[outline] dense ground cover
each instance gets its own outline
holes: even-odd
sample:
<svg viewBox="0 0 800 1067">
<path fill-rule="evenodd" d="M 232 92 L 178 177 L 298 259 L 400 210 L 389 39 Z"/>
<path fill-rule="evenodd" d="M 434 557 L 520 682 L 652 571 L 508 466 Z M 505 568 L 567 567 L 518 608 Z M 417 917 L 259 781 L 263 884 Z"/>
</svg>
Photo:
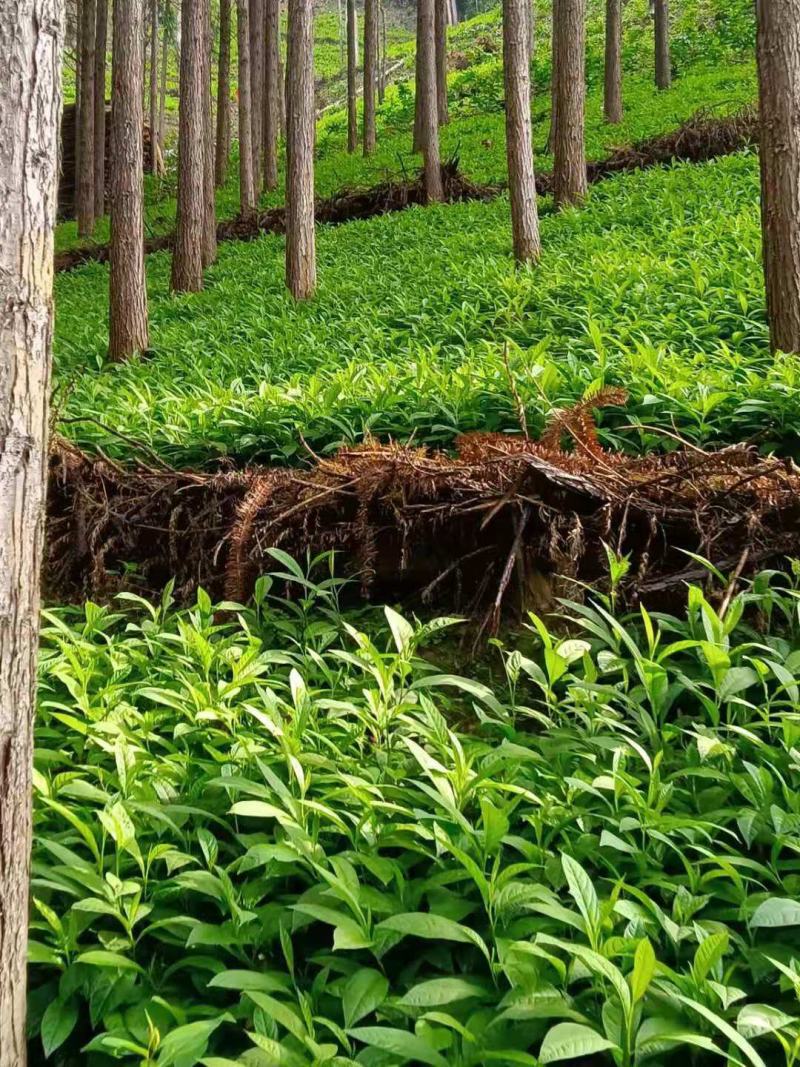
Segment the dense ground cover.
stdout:
<svg viewBox="0 0 800 1067">
<path fill-rule="evenodd" d="M 221 617 L 203 594 L 189 611 L 131 602 L 48 612 L 42 640 L 42 697 L 37 729 L 30 1028 L 36 1057 L 43 1046 L 57 1064 L 232 1065 L 546 1064 L 576 1057 L 587 1064 L 699 1063 L 794 1064 L 798 1049 L 798 837 L 800 635 L 797 588 L 790 577 L 766 574 L 716 608 L 694 587 L 684 615 L 615 617 L 609 597 L 565 606 L 562 620 L 532 619 L 525 634 L 492 650 L 470 679 L 439 671 L 439 640 L 455 620 L 413 624 L 396 613 L 343 618 L 338 607 L 339 586 L 321 570 L 309 577 L 289 558 L 278 560 L 296 595 L 287 602 L 263 579 L 254 605 Z"/>
</svg>

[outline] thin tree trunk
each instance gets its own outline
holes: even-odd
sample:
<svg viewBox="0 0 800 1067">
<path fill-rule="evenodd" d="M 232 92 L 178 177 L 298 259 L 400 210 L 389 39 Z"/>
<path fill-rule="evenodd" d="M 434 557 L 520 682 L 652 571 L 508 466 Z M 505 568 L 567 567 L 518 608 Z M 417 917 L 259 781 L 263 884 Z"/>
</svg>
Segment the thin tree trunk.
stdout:
<svg viewBox="0 0 800 1067">
<path fill-rule="evenodd" d="M 203 112 L 203 203 L 204 207 L 203 224 L 203 247 L 202 254 L 203 266 L 207 267 L 215 261 L 217 254 L 215 184 L 214 177 L 215 158 L 211 84 L 211 60 L 212 48 L 211 7 L 210 0 L 204 0 L 203 15 L 203 70 L 202 74 Z"/>
<path fill-rule="evenodd" d="M 94 180 L 94 98 L 96 15 L 96 0 L 83 0 L 81 10 L 81 89 L 79 170 L 77 176 L 77 227 L 79 236 L 89 236 L 93 233 L 95 221 Z"/>
<path fill-rule="evenodd" d="M 266 0 L 265 5 L 266 35 L 265 48 L 264 129 L 264 185 L 267 190 L 274 190 L 278 183 L 278 145 L 280 134 L 280 98 L 283 92 L 280 77 L 280 0 Z"/>
<path fill-rule="evenodd" d="M 163 151 L 165 143 L 166 127 L 166 91 L 169 50 L 168 30 L 169 22 L 170 2 L 166 0 L 164 8 L 165 16 L 162 37 L 160 84 L 159 119 L 159 142 Z"/>
<path fill-rule="evenodd" d="M 280 90 L 278 95 L 279 115 L 280 129 L 282 135 L 285 139 L 287 130 L 287 96 L 288 76 L 286 72 L 281 52 L 279 50 L 279 60 L 278 64 L 279 76 L 279 84 Z"/>
<path fill-rule="evenodd" d="M 418 88 L 422 102 L 420 135 L 424 166 L 424 188 L 427 202 L 441 201 L 444 197 L 440 161 L 438 116 L 436 86 L 435 21 L 435 0 L 417 0 L 421 11 L 419 24 L 422 31 L 418 46 L 421 50 L 420 72 L 421 82 Z"/>
<path fill-rule="evenodd" d="M 343 9 L 342 0 L 337 0 L 337 24 L 339 37 L 340 55 L 340 68 L 343 72 L 346 68 L 346 31 L 345 20 L 346 16 L 343 15 Z"/>
<path fill-rule="evenodd" d="M 144 71 L 143 50 L 130 44 L 141 40 L 144 27 L 144 0 L 114 0 L 113 10 L 111 151 L 110 156 L 111 226 L 109 287 L 110 303 L 109 355 L 112 360 L 121 361 L 148 348 L 147 296 L 144 260 L 143 182 L 143 147 L 142 143 Z"/>
<path fill-rule="evenodd" d="M 240 211 L 243 216 L 251 216 L 255 210 L 256 202 L 252 166 L 251 111 L 250 82 L 249 29 L 249 0 L 237 0 L 238 88 L 239 179 L 240 193 Z"/>
<path fill-rule="evenodd" d="M 55 223 L 62 88 L 61 69 L 64 20 L 63 0 L 4 0 L 0 7 L 0 160 L 0 478 L 0 1067 L 26 1067 L 26 969 L 30 865 L 33 735 L 40 598 L 39 577 L 44 538 L 52 325 L 53 237 Z"/>
<path fill-rule="evenodd" d="M 757 52 L 760 106 L 761 207 L 764 269 L 771 346 L 773 350 L 800 354 L 800 0 L 757 0 Z"/>
<path fill-rule="evenodd" d="M 348 121 L 348 152 L 352 153 L 356 151 L 358 144 L 357 101 L 357 13 L 355 0 L 347 0 L 347 99 Z"/>
<path fill-rule="evenodd" d="M 557 206 L 580 202 L 586 196 L 587 184 L 584 139 L 585 85 L 585 0 L 556 0 L 554 8 L 555 64 L 554 72 L 556 89 L 555 110 L 555 127 L 553 140 L 554 160 L 553 175 L 554 197 Z"/>
<path fill-rule="evenodd" d="M 421 43 L 423 31 L 421 25 L 422 9 L 417 1 L 416 13 L 415 60 L 415 80 L 414 119 L 412 145 L 412 151 L 419 153 L 422 149 L 422 119 L 423 99 L 421 89 L 423 78 L 421 70 L 422 58 L 422 50 Z"/>
<path fill-rule="evenodd" d="M 450 13 L 449 24 L 454 26 L 458 24 L 459 21 L 458 12 L 457 0 L 449 0 L 450 4 Z"/>
<path fill-rule="evenodd" d="M 258 197 L 262 187 L 263 121 L 264 111 L 265 47 L 265 0 L 250 0 L 250 70 L 251 92 L 251 127 L 254 186 Z"/>
<path fill-rule="evenodd" d="M 180 84 L 179 89 L 178 183 L 175 244 L 172 258 L 171 289 L 177 292 L 197 292 L 203 288 L 203 244 L 205 217 L 204 204 L 204 141 L 205 131 L 203 89 L 203 45 L 204 25 L 203 6 L 206 0 L 181 0 Z"/>
<path fill-rule="evenodd" d="M 604 94 L 604 115 L 606 123 L 615 124 L 621 123 L 623 117 L 622 94 L 622 69 L 621 60 L 622 38 L 622 23 L 621 0 L 606 0 L 605 37 Z"/>
<path fill-rule="evenodd" d="M 669 32 L 669 0 L 654 0 L 654 27 L 655 49 L 655 81 L 657 88 L 661 90 L 667 89 L 672 85 Z"/>
<path fill-rule="evenodd" d="M 386 12 L 384 0 L 379 0 L 379 16 L 380 36 L 379 53 L 378 76 L 378 104 L 384 103 L 387 75 L 387 53 Z"/>
<path fill-rule="evenodd" d="M 107 0 L 97 0 L 95 58 L 94 99 L 94 213 L 97 219 L 105 214 L 106 154 L 105 150 L 106 130 L 106 105 L 105 101 L 108 6 Z"/>
<path fill-rule="evenodd" d="M 507 157 L 514 254 L 518 262 L 536 261 L 540 254 L 540 244 L 536 189 L 533 161 L 530 74 L 530 0 L 503 0 L 503 42 Z"/>
<path fill-rule="evenodd" d="M 296 299 L 305 299 L 313 295 L 316 287 L 316 270 L 314 216 L 314 148 L 315 126 L 313 50 L 313 0 L 289 0 L 287 68 L 289 72 L 289 88 L 287 106 L 286 251 L 286 284 Z"/>
<path fill-rule="evenodd" d="M 215 171 L 215 186 L 220 187 L 224 186 L 227 179 L 230 141 L 230 60 L 231 0 L 220 0 L 219 47 L 217 94 L 217 113 Z"/>
<path fill-rule="evenodd" d="M 363 155 L 368 156 L 374 153 L 376 145 L 376 87 L 378 40 L 377 0 L 364 0 L 364 31 L 363 116 Z"/>
<path fill-rule="evenodd" d="M 435 44 L 436 66 L 436 85 L 438 120 L 440 126 L 449 123 L 447 84 L 447 27 L 449 19 L 448 0 L 435 0 Z"/>
<path fill-rule="evenodd" d="M 151 0 L 150 23 L 150 60 L 149 83 L 149 114 L 151 149 L 151 171 L 154 175 L 160 173 L 161 148 L 159 138 L 158 107 L 158 35 L 159 31 L 158 0 Z M 97 1 L 102 4 L 102 0 Z"/>
<path fill-rule="evenodd" d="M 557 88 L 556 65 L 557 61 L 556 50 L 556 43 L 557 34 L 555 22 L 557 11 L 557 0 L 553 0 L 551 36 L 551 65 L 550 98 L 551 107 L 548 134 L 544 148 L 545 155 L 552 154 L 556 126 Z"/>
<path fill-rule="evenodd" d="M 75 25 L 75 114 L 74 137 L 74 176 L 73 209 L 74 216 L 77 220 L 78 194 L 78 184 L 81 166 L 80 153 L 80 148 L 82 124 L 81 111 L 82 104 L 81 97 L 81 36 L 82 14 L 82 0 L 75 0 L 76 20 Z"/>
</svg>

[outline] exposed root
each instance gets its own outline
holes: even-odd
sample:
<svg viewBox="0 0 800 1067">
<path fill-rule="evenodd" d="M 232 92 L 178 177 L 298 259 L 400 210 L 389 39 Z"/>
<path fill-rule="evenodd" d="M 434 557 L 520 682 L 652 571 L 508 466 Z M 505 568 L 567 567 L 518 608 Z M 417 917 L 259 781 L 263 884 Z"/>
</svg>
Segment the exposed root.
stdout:
<svg viewBox="0 0 800 1067">
<path fill-rule="evenodd" d="M 525 609 L 547 597 L 576 591 L 575 583 L 604 583 L 607 567 L 605 544 L 630 557 L 629 575 L 618 595 L 625 602 L 669 600 L 685 580 L 704 577 L 685 552 L 695 553 L 736 574 L 800 553 L 800 471 L 789 462 L 763 458 L 745 445 L 708 453 L 691 447 L 663 455 L 633 457 L 601 449 L 587 402 L 555 416 L 540 442 L 499 434 L 468 434 L 458 440 L 456 454 L 369 441 L 318 461 L 308 470 L 258 468 L 219 474 L 173 472 L 145 467 L 129 470 L 86 456 L 62 441 L 54 447 L 50 481 L 47 592 L 58 599 L 107 596 L 124 587 L 153 592 L 174 576 L 178 595 L 187 598 L 201 583 L 211 594 L 244 601 L 258 573 L 270 567 L 269 547 L 279 546 L 298 556 L 333 549 L 340 551 L 342 572 L 359 578 L 364 594 L 377 599 L 418 597 L 472 614 L 494 629 L 504 608 Z M 594 398 L 592 405 L 621 402 L 620 391 L 610 390 Z"/>
</svg>

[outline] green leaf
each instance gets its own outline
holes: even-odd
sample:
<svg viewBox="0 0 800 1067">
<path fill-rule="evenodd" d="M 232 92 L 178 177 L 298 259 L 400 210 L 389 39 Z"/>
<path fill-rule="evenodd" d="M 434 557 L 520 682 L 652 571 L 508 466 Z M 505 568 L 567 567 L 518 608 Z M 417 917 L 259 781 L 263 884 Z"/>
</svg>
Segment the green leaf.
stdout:
<svg viewBox="0 0 800 1067">
<path fill-rule="evenodd" d="M 286 991 L 289 985 L 288 979 L 284 975 L 265 972 L 242 970 L 227 970 L 213 976 L 208 983 L 209 988 L 221 988 L 244 992 L 255 990 L 268 993 Z"/>
<path fill-rule="evenodd" d="M 649 939 L 645 937 L 640 940 L 637 946 L 634 957 L 634 966 L 630 978 L 631 991 L 634 1004 L 642 999 L 645 995 L 655 973 L 656 961 L 655 953 Z"/>
<path fill-rule="evenodd" d="M 78 1010 L 77 1005 L 73 999 L 63 1000 L 59 998 L 49 1002 L 41 1021 L 41 1038 L 45 1057 L 49 1057 L 51 1053 L 58 1049 L 71 1034 L 78 1020 Z"/>
<path fill-rule="evenodd" d="M 778 1031 L 796 1022 L 796 1018 L 789 1015 L 770 1005 L 762 1004 L 748 1004 L 741 1009 L 736 1019 L 736 1028 L 743 1037 L 750 1039 L 755 1038 Z"/>
<path fill-rule="evenodd" d="M 770 898 L 759 905 L 749 921 L 750 928 L 775 928 L 800 925 L 800 901 L 786 898 Z"/>
<path fill-rule="evenodd" d="M 399 1002 L 402 1006 L 420 1008 L 437 1007 L 458 1001 L 485 996 L 487 988 L 476 980 L 457 977 L 445 977 L 424 981 L 417 984 L 404 995 Z"/>
<path fill-rule="evenodd" d="M 695 982 L 699 984 L 703 982 L 708 975 L 722 958 L 727 950 L 729 943 L 729 936 L 727 932 L 722 931 L 708 935 L 697 949 L 692 966 L 692 972 Z"/>
<path fill-rule="evenodd" d="M 231 1016 L 224 1014 L 212 1019 L 198 1021 L 180 1026 L 166 1034 L 161 1043 L 158 1058 L 158 1067 L 193 1067 L 205 1054 L 210 1036 L 224 1021 L 230 1020 Z"/>
<path fill-rule="evenodd" d="M 375 932 L 379 933 L 385 930 L 435 941 L 451 941 L 475 944 L 489 960 L 489 952 L 481 937 L 473 930 L 445 917 L 426 912 L 409 912 L 392 916 L 376 925 Z"/>
<path fill-rule="evenodd" d="M 115 952 L 97 949 L 84 952 L 78 956 L 76 962 L 94 966 L 127 970 L 134 970 L 144 974 L 143 968 L 134 960 Z"/>
<path fill-rule="evenodd" d="M 361 968 L 348 979 L 343 991 L 342 1002 L 345 1026 L 349 1028 L 376 1009 L 384 1001 L 389 989 L 389 982 L 383 974 L 372 968 Z"/>
<path fill-rule="evenodd" d="M 431 1065 L 431 1067 L 447 1067 L 447 1061 L 424 1040 L 407 1031 L 395 1028 L 374 1026 L 351 1029 L 347 1032 L 354 1038 L 370 1046 L 389 1052 L 398 1057 L 404 1063 L 419 1063 Z"/>
<path fill-rule="evenodd" d="M 414 634 L 414 628 L 410 623 L 387 605 L 384 609 L 384 613 L 389 625 L 398 654 L 404 655 L 408 653 Z"/>
<path fill-rule="evenodd" d="M 587 1026 L 573 1022 L 557 1023 L 546 1034 L 539 1052 L 539 1060 L 543 1065 L 589 1055 L 615 1048 L 615 1044 Z"/>
<path fill-rule="evenodd" d="M 719 1016 L 704 1005 L 679 993 L 671 994 L 679 1001 L 694 1010 L 714 1026 L 741 1050 L 754 1067 L 766 1067 L 764 1061 L 756 1051 L 742 1035 Z"/>
<path fill-rule="evenodd" d="M 588 930 L 595 931 L 599 928 L 600 918 L 600 911 L 598 899 L 591 880 L 586 872 L 576 860 L 567 854 L 561 853 L 562 866 L 571 895 L 575 901 L 586 923 Z"/>
</svg>

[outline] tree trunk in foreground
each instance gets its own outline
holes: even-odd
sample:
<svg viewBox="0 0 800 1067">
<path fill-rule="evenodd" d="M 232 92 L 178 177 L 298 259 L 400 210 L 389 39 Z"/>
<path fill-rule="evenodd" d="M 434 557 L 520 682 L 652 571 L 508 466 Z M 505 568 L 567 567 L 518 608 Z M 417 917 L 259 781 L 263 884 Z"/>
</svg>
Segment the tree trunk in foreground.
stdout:
<svg viewBox="0 0 800 1067">
<path fill-rule="evenodd" d="M 422 34 L 421 22 L 422 11 L 417 1 L 416 10 L 415 55 L 415 79 L 414 118 L 412 148 L 412 152 L 420 152 L 422 145 L 421 133 L 422 127 L 422 112 L 423 102 L 421 88 L 423 77 L 421 72 L 422 54 L 421 42 Z"/>
<path fill-rule="evenodd" d="M 170 11 L 170 2 L 166 0 L 164 8 L 165 15 L 164 24 L 164 30 L 162 34 L 162 42 L 159 99 L 159 140 L 163 151 L 165 142 L 166 124 L 166 90 L 169 49 L 168 29 L 170 25 L 169 15 Z"/>
<path fill-rule="evenodd" d="M 106 65 L 108 10 L 108 0 L 97 0 L 95 53 L 94 102 L 94 218 L 102 217 L 105 213 L 106 164 L 105 159 L 106 119 Z"/>
<path fill-rule="evenodd" d="M 622 71 L 621 60 L 622 38 L 622 23 L 621 0 L 606 0 L 605 37 L 604 94 L 604 113 L 605 121 L 610 124 L 619 124 L 623 117 L 622 94 Z"/>
<path fill-rule="evenodd" d="M 238 87 L 239 184 L 240 190 L 240 211 L 243 216 L 252 215 L 256 205 L 252 166 L 251 111 L 250 85 L 249 32 L 249 0 L 237 0 Z"/>
<path fill-rule="evenodd" d="M 161 172 L 161 151 L 159 131 L 158 90 L 158 37 L 159 31 L 158 0 L 151 0 L 150 19 L 150 59 L 149 82 L 149 114 L 151 153 L 151 171 L 155 176 Z M 97 1 L 102 4 L 103 0 Z"/>
<path fill-rule="evenodd" d="M 203 10 L 202 102 L 203 106 L 203 229 L 202 258 L 203 268 L 211 265 L 217 258 L 215 185 L 214 178 L 215 158 L 211 87 L 211 59 L 212 43 L 211 20 L 211 0 L 205 0 Z"/>
<path fill-rule="evenodd" d="M 514 256 L 520 262 L 536 261 L 540 254 L 540 243 L 536 191 L 533 160 L 530 78 L 530 0 L 503 0 L 503 44 L 507 156 Z"/>
<path fill-rule="evenodd" d="M 449 0 L 434 0 L 435 6 L 435 48 L 437 109 L 439 126 L 449 123 L 448 106 L 447 79 L 447 27 L 449 19 Z"/>
<path fill-rule="evenodd" d="M 557 206 L 580 202 L 586 195 L 587 185 L 584 140 L 585 82 L 585 0 L 556 0 L 554 7 L 554 51 L 555 105 L 553 143 L 554 163 L 553 172 L 554 198 Z"/>
<path fill-rule="evenodd" d="M 112 360 L 121 361 L 148 348 L 147 298 L 144 259 L 143 186 L 143 154 L 142 147 L 144 70 L 143 65 L 143 49 L 130 45 L 142 39 L 144 16 L 144 0 L 114 0 L 113 11 L 111 149 L 110 156 L 111 224 L 109 289 L 110 303 L 109 355 Z"/>
<path fill-rule="evenodd" d="M 658 89 L 668 89 L 671 85 L 671 67 L 669 33 L 669 0 L 654 0 L 654 27 L 655 49 L 655 82 Z"/>
<path fill-rule="evenodd" d="M 171 290 L 178 292 L 196 292 L 203 288 L 202 263 L 204 227 L 204 163 L 203 38 L 204 28 L 203 5 L 207 0 L 182 0 L 181 11 L 178 160 L 178 181 L 176 231 L 171 273 Z"/>
<path fill-rule="evenodd" d="M 263 122 L 264 156 L 264 185 L 267 190 L 274 190 L 278 183 L 278 145 L 281 127 L 280 112 L 280 101 L 283 91 L 280 72 L 280 0 L 265 0 L 266 40 L 264 86 L 264 118 Z"/>
<path fill-rule="evenodd" d="M 355 0 L 347 0 L 347 100 L 348 122 L 348 152 L 352 153 L 356 151 L 358 144 L 357 108 L 357 67 L 358 63 L 357 54 L 357 13 Z"/>
<path fill-rule="evenodd" d="M 286 284 L 296 299 L 304 299 L 313 295 L 316 285 L 314 190 L 314 148 L 315 126 L 313 53 L 313 0 L 289 0 L 287 69 L 289 73 L 289 88 L 287 100 L 286 247 Z"/>
<path fill-rule="evenodd" d="M 220 187 L 224 186 L 227 179 L 230 150 L 230 47 L 231 25 L 231 0 L 220 0 L 219 47 L 217 95 L 215 173 L 215 186 Z"/>
<path fill-rule="evenodd" d="M 251 112 L 251 146 L 253 162 L 253 178 L 257 197 L 262 189 L 263 122 L 264 108 L 265 50 L 265 7 L 264 0 L 250 0 L 250 50 Z"/>
<path fill-rule="evenodd" d="M 378 33 L 377 0 L 364 0 L 364 32 L 363 115 L 363 155 L 368 156 L 373 154 L 376 146 L 376 92 L 378 49 Z"/>
<path fill-rule="evenodd" d="M 61 103 L 61 56 L 64 19 L 63 0 L 4 0 L 0 7 L 0 69 L 15 76 L 0 78 L 0 408 L 0 1067 L 26 1067 L 26 969 L 30 867 L 33 733 L 39 617 L 39 576 L 44 536 L 52 322 L 53 241 L 56 206 Z"/>
<path fill-rule="evenodd" d="M 800 0 L 757 0 L 757 51 L 760 105 L 760 149 L 763 256 L 770 338 L 773 350 L 800 354 Z"/>
<path fill-rule="evenodd" d="M 91 236 L 95 226 L 94 175 L 94 104 L 96 13 L 96 0 L 82 0 L 80 30 L 81 72 L 81 102 L 79 135 L 80 141 L 79 164 L 76 183 L 76 209 L 78 236 Z"/>
<path fill-rule="evenodd" d="M 421 50 L 420 70 L 421 80 L 418 90 L 422 104 L 420 114 L 420 135 L 424 166 L 424 183 L 427 202 L 441 201 L 444 197 L 440 161 L 438 116 L 436 86 L 435 23 L 435 0 L 417 0 L 421 11 L 419 23 L 421 35 L 417 45 Z"/>
</svg>

